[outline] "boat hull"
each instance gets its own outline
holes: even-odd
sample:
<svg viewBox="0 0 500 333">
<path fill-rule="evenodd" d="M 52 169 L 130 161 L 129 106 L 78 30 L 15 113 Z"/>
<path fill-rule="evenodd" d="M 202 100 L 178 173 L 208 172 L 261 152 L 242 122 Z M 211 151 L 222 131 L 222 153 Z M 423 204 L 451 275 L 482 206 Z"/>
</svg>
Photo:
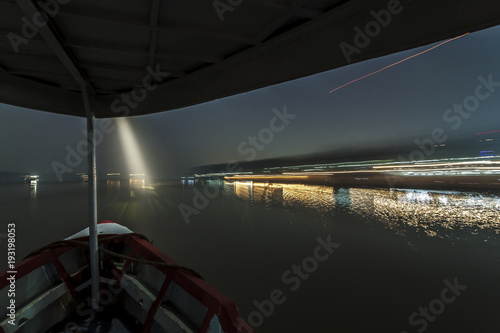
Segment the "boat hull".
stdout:
<svg viewBox="0 0 500 333">
<path fill-rule="evenodd" d="M 141 235 L 135 234 L 129 229 L 120 225 L 108 221 L 98 224 L 98 235 L 100 247 L 100 297 L 93 311 L 90 295 L 90 277 L 88 255 L 88 250 L 85 245 L 88 241 L 88 228 L 62 241 L 51 245 L 41 251 L 30 256 L 16 265 L 15 282 L 15 321 L 9 323 L 9 308 L 2 318 L 7 318 L 2 322 L 0 332 L 44 332 L 85 331 L 85 324 L 90 331 L 90 325 L 106 325 L 95 323 L 102 318 L 107 308 L 119 308 L 123 318 L 130 318 L 126 320 L 111 319 L 121 332 L 248 332 L 255 332 L 240 316 L 234 302 L 206 282 L 195 272 L 181 265 L 160 251 Z M 1 298 L 9 302 L 8 292 L 10 285 L 8 279 L 10 272 L 6 270 L 0 274 Z M 126 321 L 132 322 L 127 329 Z"/>
</svg>

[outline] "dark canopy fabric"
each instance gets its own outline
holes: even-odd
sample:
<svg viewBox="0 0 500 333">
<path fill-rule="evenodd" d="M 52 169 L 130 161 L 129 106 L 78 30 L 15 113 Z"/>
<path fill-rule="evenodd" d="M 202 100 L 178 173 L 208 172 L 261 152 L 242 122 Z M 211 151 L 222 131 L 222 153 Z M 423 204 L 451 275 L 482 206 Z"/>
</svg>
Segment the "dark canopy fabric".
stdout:
<svg viewBox="0 0 500 333">
<path fill-rule="evenodd" d="M 500 2 L 483 0 L 369 0 L 191 0 L 187 1 L 175 0 L 0 0 L 0 102 L 33 109 L 85 117 L 82 99 L 82 88 L 89 94 L 96 117 L 134 116 L 176 109 L 240 93 L 313 74 L 497 25 L 500 20 Z"/>
</svg>

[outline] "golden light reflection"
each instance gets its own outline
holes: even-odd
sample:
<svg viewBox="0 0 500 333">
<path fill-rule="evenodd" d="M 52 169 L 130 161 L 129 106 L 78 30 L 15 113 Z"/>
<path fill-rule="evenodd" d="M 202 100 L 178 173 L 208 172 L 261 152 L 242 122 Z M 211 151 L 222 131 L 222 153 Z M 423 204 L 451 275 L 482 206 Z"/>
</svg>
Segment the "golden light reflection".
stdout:
<svg viewBox="0 0 500 333">
<path fill-rule="evenodd" d="M 430 235 L 438 235 L 438 229 L 462 229 L 469 228 L 475 230 L 488 229 L 493 230 L 500 235 L 500 198 L 493 196 L 487 196 L 478 194 L 455 192 L 407 190 L 351 189 L 351 209 L 358 214 L 368 217 L 373 216 L 393 228 L 402 221 L 405 225 L 425 230 Z"/>
<path fill-rule="evenodd" d="M 282 184 L 255 182 L 234 182 L 234 192 L 239 198 L 247 200 L 251 199 L 255 202 L 262 203 L 267 205 L 272 203 L 280 202 L 284 207 L 288 207 L 296 205 L 300 205 L 320 210 L 327 210 L 335 207 L 335 200 L 332 187 L 326 186 L 320 186 L 300 184 Z"/>
<path fill-rule="evenodd" d="M 450 230 L 467 230 L 473 233 L 483 230 L 490 230 L 500 235 L 500 197 L 493 195 L 448 191 L 403 190 L 379 189 L 361 189 L 357 188 L 341 189 L 328 186 L 246 182 L 234 182 L 234 194 L 239 198 L 262 204 L 266 206 L 279 204 L 287 208 L 311 208 L 321 213 L 343 209 L 367 219 L 375 220 L 382 223 L 388 228 L 403 232 L 409 228 L 424 232 L 431 237 L 437 236 L 442 237 Z"/>
<path fill-rule="evenodd" d="M 116 192 L 120 190 L 120 186 L 121 184 L 120 180 L 107 180 L 107 193 L 111 193 Z"/>
<path fill-rule="evenodd" d="M 32 180 L 29 184 L 30 189 L 30 193 L 31 199 L 36 199 L 37 197 L 38 190 L 38 186 L 39 184 L 37 180 Z"/>
<path fill-rule="evenodd" d="M 237 196 L 241 198 L 246 200 L 250 200 L 251 199 L 250 194 L 252 190 L 252 182 L 235 182 L 234 185 L 234 191 Z"/>
<path fill-rule="evenodd" d="M 145 179 L 130 179 L 130 187 L 133 188 L 144 188 L 145 184 Z"/>
<path fill-rule="evenodd" d="M 298 204 L 306 205 L 305 206 L 322 210 L 335 207 L 335 199 L 332 193 L 332 188 L 327 186 L 318 186 L 295 184 L 283 184 L 283 206 L 292 206 Z"/>
</svg>

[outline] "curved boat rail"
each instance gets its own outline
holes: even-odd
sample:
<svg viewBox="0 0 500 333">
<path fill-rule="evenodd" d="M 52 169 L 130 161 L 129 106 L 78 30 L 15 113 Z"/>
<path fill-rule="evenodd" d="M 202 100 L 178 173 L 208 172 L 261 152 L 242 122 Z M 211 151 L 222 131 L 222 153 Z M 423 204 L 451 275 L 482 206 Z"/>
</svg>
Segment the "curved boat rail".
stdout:
<svg viewBox="0 0 500 333">
<path fill-rule="evenodd" d="M 211 286 L 193 271 L 182 266 L 156 248 L 146 239 L 137 234 L 118 234 L 99 234 L 100 254 L 100 303 L 95 308 L 119 305 L 142 326 L 141 332 L 169 332 L 175 327 L 175 331 L 188 332 L 211 332 L 245 333 L 256 332 L 241 317 L 234 302 Z M 54 243 L 29 256 L 16 265 L 15 298 L 15 325 L 10 324 L 9 309 L 2 309 L 4 319 L 1 323 L 0 332 L 4 333 L 23 332 L 51 332 L 54 326 L 70 328 L 77 326 L 73 320 L 76 315 L 87 314 L 80 319 L 94 319 L 96 314 L 92 312 L 88 250 L 87 252 L 88 236 L 78 237 Z M 0 273 L 0 284 L 2 304 L 8 304 L 8 300 L 4 303 L 2 298 L 7 298 L 9 287 L 9 269 Z"/>
</svg>

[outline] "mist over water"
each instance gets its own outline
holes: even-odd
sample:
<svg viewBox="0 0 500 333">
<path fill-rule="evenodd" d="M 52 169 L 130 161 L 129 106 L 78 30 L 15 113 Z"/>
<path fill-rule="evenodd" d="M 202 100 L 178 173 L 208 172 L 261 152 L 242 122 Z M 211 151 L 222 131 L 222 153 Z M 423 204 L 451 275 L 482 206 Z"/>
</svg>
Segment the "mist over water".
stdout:
<svg viewBox="0 0 500 333">
<path fill-rule="evenodd" d="M 426 323 L 426 332 L 495 332 L 500 325 L 497 314 L 500 292 L 494 287 L 500 279 L 500 197 L 492 193 L 381 189 L 340 188 L 294 184 L 210 181 L 206 184 L 167 186 L 138 181 L 126 182 L 111 181 L 98 184 L 99 220 L 110 219 L 147 236 L 157 247 L 180 263 L 200 271 L 207 281 L 236 302 L 243 317 L 250 322 L 259 324 L 257 332 L 417 332 Z M 0 185 L 0 207 L 4 223 L 16 222 L 18 259 L 47 243 L 67 237 L 87 226 L 87 183 L 39 184 L 35 187 L 22 184 Z M 465 289 L 437 315 L 430 314 L 435 321 L 426 320 L 418 311 L 439 297 L 446 286 L 445 280 L 453 284 L 455 280 Z M 188 225 L 179 210 L 179 204 L 193 205 L 196 188 L 203 193 L 207 185 L 216 194 L 200 212 L 191 216 Z M 325 249 L 317 253 L 326 260 L 313 263 L 316 247 L 329 240 L 338 245 L 328 257 Z M 280 303 L 268 308 L 271 292 L 281 290 Z M 409 318 L 415 312 L 414 321 L 410 323 Z"/>
</svg>

